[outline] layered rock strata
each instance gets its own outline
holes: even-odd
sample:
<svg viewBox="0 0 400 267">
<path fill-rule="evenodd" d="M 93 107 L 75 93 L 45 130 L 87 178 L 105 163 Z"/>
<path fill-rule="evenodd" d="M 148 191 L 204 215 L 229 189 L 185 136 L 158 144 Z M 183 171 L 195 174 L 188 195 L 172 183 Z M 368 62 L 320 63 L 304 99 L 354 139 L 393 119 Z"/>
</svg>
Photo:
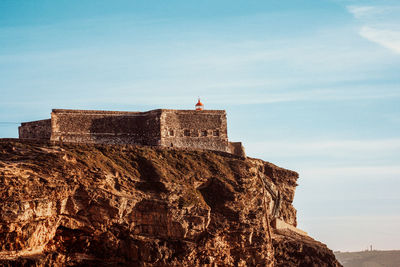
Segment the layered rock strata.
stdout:
<svg viewBox="0 0 400 267">
<path fill-rule="evenodd" d="M 57 144 L 9 140 L 1 140 L 0 148 L 0 265 L 11 266 L 117 266 L 340 266 L 333 254 L 326 246 L 310 238 L 288 230 L 274 230 L 269 223 L 275 217 L 295 227 L 296 223 L 296 209 L 292 206 L 298 174 L 258 159 L 244 158 L 221 152 L 191 151 L 132 146 Z"/>
</svg>

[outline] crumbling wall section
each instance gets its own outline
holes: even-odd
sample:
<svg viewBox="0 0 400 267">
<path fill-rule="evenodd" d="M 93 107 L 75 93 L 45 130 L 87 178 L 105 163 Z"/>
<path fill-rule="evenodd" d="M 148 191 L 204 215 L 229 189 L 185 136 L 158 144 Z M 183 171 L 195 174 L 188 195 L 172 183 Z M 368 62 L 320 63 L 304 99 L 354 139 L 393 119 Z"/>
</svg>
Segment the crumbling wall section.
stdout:
<svg viewBox="0 0 400 267">
<path fill-rule="evenodd" d="M 235 155 L 243 157 L 246 157 L 245 150 L 241 142 L 229 142 L 229 152 Z"/>
<path fill-rule="evenodd" d="M 161 117 L 161 145 L 169 147 L 188 148 L 204 149 L 229 152 L 227 130 L 226 112 L 223 110 L 205 110 L 201 111 L 189 110 L 163 110 Z"/>
<path fill-rule="evenodd" d="M 107 111 L 79 110 L 54 109 L 51 114 L 52 128 L 51 140 L 55 141 L 79 143 L 92 143 L 115 144 L 134 144 L 149 145 L 153 146 L 160 145 L 160 116 L 161 110 L 154 110 L 146 112 L 129 112 Z"/>
<path fill-rule="evenodd" d="M 27 122 L 21 123 L 21 126 L 18 127 L 19 134 L 19 138 L 22 139 L 33 139 L 46 140 L 50 140 L 51 132 L 51 120 L 49 119 L 44 119 L 46 120 L 42 120 Z"/>
</svg>

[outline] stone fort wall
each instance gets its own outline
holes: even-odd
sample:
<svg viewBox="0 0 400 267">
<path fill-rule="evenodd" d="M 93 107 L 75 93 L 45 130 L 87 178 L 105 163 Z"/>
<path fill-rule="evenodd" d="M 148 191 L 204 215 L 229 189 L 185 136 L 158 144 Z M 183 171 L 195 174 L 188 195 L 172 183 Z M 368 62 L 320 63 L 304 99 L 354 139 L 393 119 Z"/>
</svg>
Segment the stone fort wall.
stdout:
<svg viewBox="0 0 400 267">
<path fill-rule="evenodd" d="M 161 117 L 161 146 L 185 148 L 183 147 L 189 147 L 213 150 L 229 152 L 226 115 L 225 110 L 206 110 L 202 111 L 186 110 L 163 110 Z"/>
<path fill-rule="evenodd" d="M 18 128 L 19 134 L 19 138 L 24 139 L 32 139 L 49 140 L 51 135 L 51 120 L 49 119 L 44 119 L 46 120 L 41 120 L 23 123 Z"/>
<path fill-rule="evenodd" d="M 127 112 L 109 111 L 79 110 L 53 109 L 51 114 L 52 128 L 51 141 L 73 142 L 80 143 L 94 143 L 117 144 L 133 144 L 150 145 L 155 146 L 160 144 L 160 119 L 161 110 L 154 110 L 146 112 Z"/>
<path fill-rule="evenodd" d="M 51 119 L 40 121 L 22 123 L 19 130 L 20 138 L 29 139 L 45 139 L 58 142 L 115 144 L 132 144 L 169 147 L 203 149 L 227 152 L 245 157 L 243 148 L 240 142 L 232 143 L 228 141 L 226 113 L 224 110 L 205 110 L 201 111 L 189 110 L 177 110 L 159 109 L 146 112 L 131 112 L 84 110 L 52 109 Z"/>
</svg>

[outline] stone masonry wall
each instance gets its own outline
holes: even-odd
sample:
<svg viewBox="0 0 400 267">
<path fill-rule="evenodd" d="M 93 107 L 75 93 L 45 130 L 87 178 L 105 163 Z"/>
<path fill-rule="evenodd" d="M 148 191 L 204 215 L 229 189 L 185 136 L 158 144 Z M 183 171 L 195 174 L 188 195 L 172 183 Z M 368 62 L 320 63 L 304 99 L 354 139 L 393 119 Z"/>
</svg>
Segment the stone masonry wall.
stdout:
<svg viewBox="0 0 400 267">
<path fill-rule="evenodd" d="M 229 152 L 228 144 L 226 112 L 223 110 L 205 110 L 201 111 L 189 110 L 163 110 L 161 117 L 161 146 L 184 148 L 186 147 L 193 148 L 205 149 Z"/>
<path fill-rule="evenodd" d="M 146 112 L 130 112 L 85 110 L 52 109 L 51 119 L 26 123 L 22 124 L 19 130 L 20 138 L 43 139 L 59 142 L 116 144 L 133 144 L 170 147 L 214 150 L 226 152 L 241 156 L 245 156 L 244 150 L 240 142 L 234 143 L 228 142 L 226 112 L 222 110 L 205 110 L 201 111 L 189 110 L 179 110 L 159 109 Z"/>
<path fill-rule="evenodd" d="M 161 110 L 154 110 L 146 112 L 129 112 L 107 111 L 75 110 L 68 110 L 54 109 L 51 114 L 52 118 L 52 130 L 51 141 L 87 143 L 124 144 L 160 145 L 160 119 Z"/>
<path fill-rule="evenodd" d="M 29 122 L 21 123 L 21 127 L 20 125 L 18 129 L 19 131 L 19 138 L 22 139 L 45 139 L 49 140 L 51 135 L 51 120 L 49 119 L 44 119 L 46 120 L 41 120 Z"/>
<path fill-rule="evenodd" d="M 241 142 L 229 142 L 229 152 L 235 155 L 243 157 L 246 157 L 245 150 Z"/>
</svg>

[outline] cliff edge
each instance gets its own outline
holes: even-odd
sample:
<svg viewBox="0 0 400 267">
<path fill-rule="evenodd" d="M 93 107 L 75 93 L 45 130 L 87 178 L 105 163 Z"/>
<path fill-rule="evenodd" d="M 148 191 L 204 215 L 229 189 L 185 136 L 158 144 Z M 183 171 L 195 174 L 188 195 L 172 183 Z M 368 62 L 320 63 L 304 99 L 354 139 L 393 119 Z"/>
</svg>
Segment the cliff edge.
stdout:
<svg viewBox="0 0 400 267">
<path fill-rule="evenodd" d="M 270 225 L 274 217 L 294 228 L 296 224 L 296 209 L 292 206 L 298 174 L 258 159 L 244 158 L 221 152 L 176 150 L 170 149 L 132 146 L 53 144 L 46 142 L 34 142 L 0 139 L 0 266 L 47 266 L 51 265 L 74 266 L 308 266 L 341 266 L 330 249 L 309 237 L 287 229 L 275 229 Z"/>
</svg>

